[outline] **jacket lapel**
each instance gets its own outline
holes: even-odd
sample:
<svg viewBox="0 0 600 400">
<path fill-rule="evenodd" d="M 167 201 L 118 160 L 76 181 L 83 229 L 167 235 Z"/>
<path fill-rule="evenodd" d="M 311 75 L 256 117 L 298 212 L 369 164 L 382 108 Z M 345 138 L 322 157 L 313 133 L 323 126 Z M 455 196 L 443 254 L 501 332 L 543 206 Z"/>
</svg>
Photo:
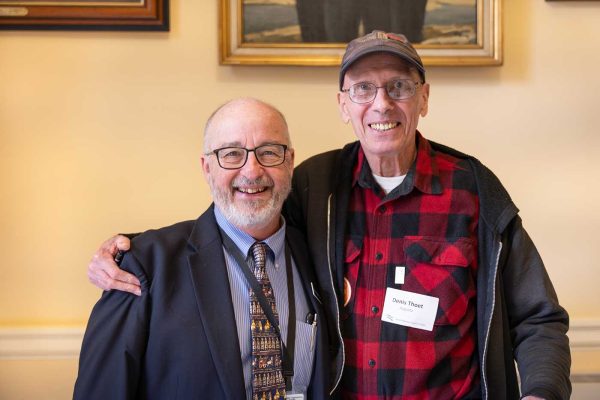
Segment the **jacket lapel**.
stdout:
<svg viewBox="0 0 600 400">
<path fill-rule="evenodd" d="M 241 357 L 229 282 L 222 248 L 222 244 L 212 206 L 197 220 L 189 239 L 196 252 L 189 257 L 189 266 L 197 304 L 214 363 L 223 389 L 229 399 L 245 399 L 245 387 L 241 362 Z"/>
</svg>

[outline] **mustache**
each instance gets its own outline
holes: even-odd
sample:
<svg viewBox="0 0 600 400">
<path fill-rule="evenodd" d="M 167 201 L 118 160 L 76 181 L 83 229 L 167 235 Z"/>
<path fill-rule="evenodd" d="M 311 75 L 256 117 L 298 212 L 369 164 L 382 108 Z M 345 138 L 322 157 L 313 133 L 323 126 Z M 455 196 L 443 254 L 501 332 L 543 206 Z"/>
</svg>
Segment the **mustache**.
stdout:
<svg viewBox="0 0 600 400">
<path fill-rule="evenodd" d="M 263 176 L 259 178 L 255 179 L 249 179 L 245 177 L 241 176 L 236 178 L 232 181 L 232 187 L 247 186 L 259 186 L 272 187 L 274 184 L 273 180 L 267 176 Z"/>
</svg>

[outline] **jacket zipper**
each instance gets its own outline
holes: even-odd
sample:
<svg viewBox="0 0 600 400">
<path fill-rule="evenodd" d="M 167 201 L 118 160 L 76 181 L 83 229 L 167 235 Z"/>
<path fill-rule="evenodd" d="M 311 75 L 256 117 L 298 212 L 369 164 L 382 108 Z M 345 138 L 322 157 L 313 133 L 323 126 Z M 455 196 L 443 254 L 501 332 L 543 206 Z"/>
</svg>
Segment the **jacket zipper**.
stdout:
<svg viewBox="0 0 600 400">
<path fill-rule="evenodd" d="M 502 249 L 502 242 L 498 242 L 499 246 L 496 257 L 496 261 L 494 267 L 494 275 L 492 293 L 492 303 L 490 315 L 486 331 L 484 346 L 484 350 L 482 360 L 481 371 L 483 386 L 483 390 L 484 400 L 488 398 L 488 394 L 486 366 L 486 362 L 491 326 L 496 300 L 496 283 L 499 261 L 500 256 Z"/>
<path fill-rule="evenodd" d="M 341 346 L 342 352 L 342 361 L 340 371 L 330 392 L 331 396 L 339 384 L 342 376 L 345 363 L 345 349 L 340 324 L 341 326 L 339 311 L 339 306 L 335 288 L 335 284 L 333 278 L 331 256 L 331 250 L 330 245 L 331 241 L 331 205 L 333 193 L 329 194 L 327 208 L 327 255 L 329 272 L 331 283 L 331 288 L 332 288 L 335 301 L 336 323 L 337 331 Z"/>
</svg>

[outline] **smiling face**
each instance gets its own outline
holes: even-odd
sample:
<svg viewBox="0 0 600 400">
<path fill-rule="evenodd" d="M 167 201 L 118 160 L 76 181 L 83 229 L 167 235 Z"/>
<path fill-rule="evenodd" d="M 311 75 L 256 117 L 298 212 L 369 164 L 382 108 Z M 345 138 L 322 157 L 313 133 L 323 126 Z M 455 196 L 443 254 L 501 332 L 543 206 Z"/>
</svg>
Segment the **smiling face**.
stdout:
<svg viewBox="0 0 600 400">
<path fill-rule="evenodd" d="M 346 122 L 351 122 L 355 133 L 361 145 L 373 172 L 385 176 L 404 174 L 412 162 L 416 153 L 415 138 L 419 117 L 427 115 L 429 90 L 429 85 L 425 83 L 418 86 L 413 97 L 403 100 L 392 100 L 388 95 L 385 88 L 378 89 L 377 95 L 373 101 L 365 104 L 357 104 L 351 101 L 348 92 L 340 92 L 337 98 L 342 119 Z M 375 53 L 361 58 L 352 65 L 345 75 L 343 88 L 347 89 L 354 84 L 362 82 L 373 82 L 377 87 L 385 86 L 390 81 L 397 78 L 410 79 L 416 82 L 422 81 L 417 71 L 409 68 L 405 62 L 398 57 L 388 53 Z"/>
<path fill-rule="evenodd" d="M 258 146 L 268 144 L 283 144 L 291 146 L 286 124 L 281 114 L 270 106 L 255 99 L 239 99 L 228 103 L 219 109 L 211 118 L 206 127 L 204 145 L 204 153 L 210 153 L 202 157 L 203 172 L 210 187 L 214 203 L 230 222 L 257 239 L 263 239 L 274 233 L 280 225 L 280 214 L 283 203 L 290 191 L 293 166 L 293 149 L 288 148 L 284 164 L 273 167 L 264 167 L 259 164 L 253 152 L 248 154 L 247 163 L 241 169 L 229 170 L 220 167 L 212 150 L 231 146 L 252 149 Z"/>
</svg>

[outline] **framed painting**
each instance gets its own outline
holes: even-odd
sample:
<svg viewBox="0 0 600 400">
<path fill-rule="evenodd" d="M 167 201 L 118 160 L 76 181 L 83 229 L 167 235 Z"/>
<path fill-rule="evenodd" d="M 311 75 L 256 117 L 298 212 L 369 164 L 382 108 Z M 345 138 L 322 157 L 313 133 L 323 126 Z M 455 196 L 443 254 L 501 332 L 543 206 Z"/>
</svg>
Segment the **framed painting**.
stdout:
<svg viewBox="0 0 600 400">
<path fill-rule="evenodd" d="M 380 0 L 375 7 L 373 2 L 361 0 L 220 0 L 220 60 L 222 64 L 239 65 L 297 65 L 330 66 L 339 65 L 346 43 L 358 36 L 376 29 L 405 34 L 415 46 L 426 65 L 497 65 L 502 64 L 501 0 Z"/>
<path fill-rule="evenodd" d="M 26 29 L 77 30 L 146 30 L 169 31 L 169 0 L 0 0 L 0 29 Z"/>
</svg>

